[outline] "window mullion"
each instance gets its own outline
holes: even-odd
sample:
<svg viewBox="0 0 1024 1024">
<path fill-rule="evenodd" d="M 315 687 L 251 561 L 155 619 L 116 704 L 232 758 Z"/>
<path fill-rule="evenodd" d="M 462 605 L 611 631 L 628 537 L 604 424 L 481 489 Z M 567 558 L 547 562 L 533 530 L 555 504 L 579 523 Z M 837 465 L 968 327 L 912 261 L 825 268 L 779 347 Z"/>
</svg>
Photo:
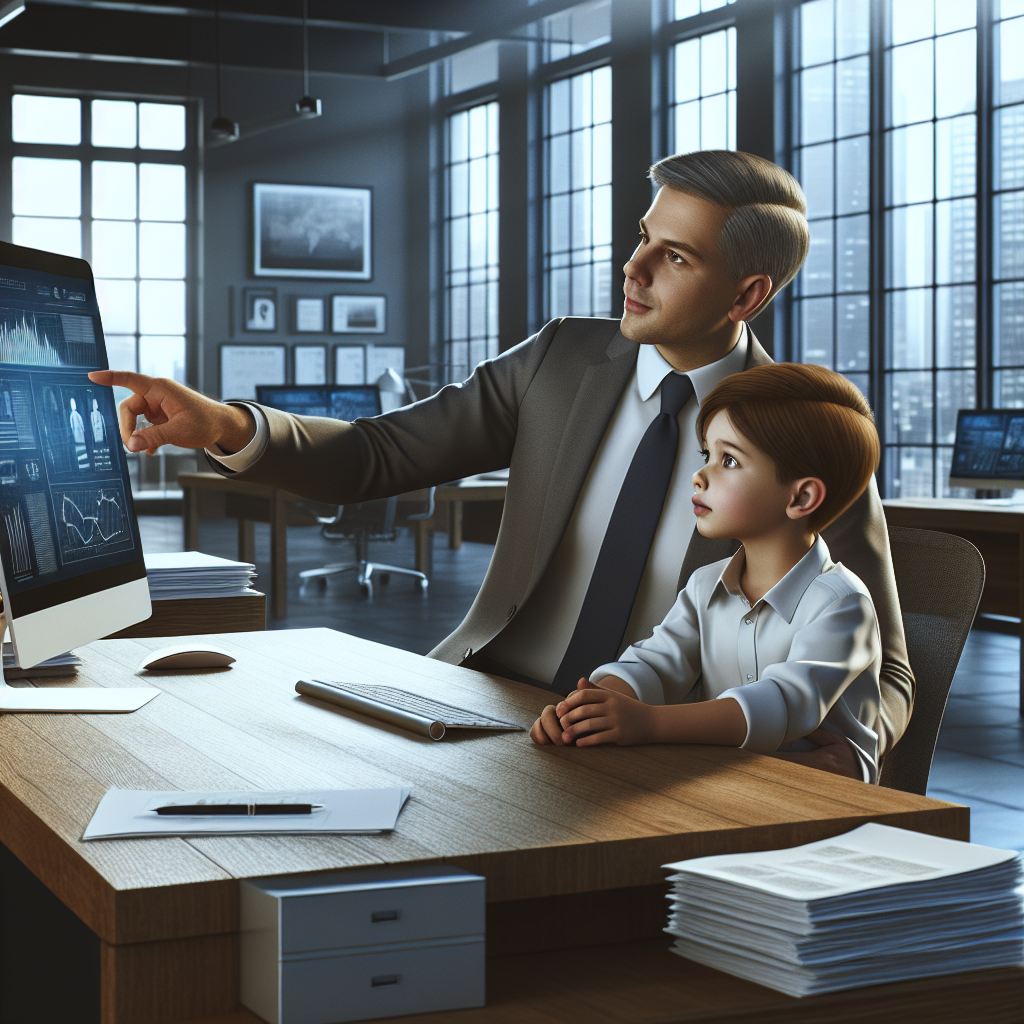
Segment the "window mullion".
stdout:
<svg viewBox="0 0 1024 1024">
<path fill-rule="evenodd" d="M 876 413 L 876 424 L 881 442 L 882 460 L 880 471 L 884 488 L 887 462 L 885 457 L 887 436 L 885 408 L 886 378 L 885 346 L 886 316 L 885 282 L 888 269 L 888 250 L 885 234 L 885 136 L 886 76 L 884 38 L 886 0 L 872 0 L 870 30 L 870 154 L 870 232 L 872 257 L 870 276 L 871 329 L 870 348 L 870 401 Z"/>
<path fill-rule="evenodd" d="M 993 312 L 993 256 L 992 233 L 994 168 L 993 163 L 993 91 L 992 86 L 993 48 L 993 29 L 992 4 L 981 1 L 978 5 L 977 43 L 977 142 L 976 271 L 976 312 L 975 333 L 976 355 L 976 408 L 988 408 L 998 403 L 994 397 L 992 366 Z"/>
</svg>

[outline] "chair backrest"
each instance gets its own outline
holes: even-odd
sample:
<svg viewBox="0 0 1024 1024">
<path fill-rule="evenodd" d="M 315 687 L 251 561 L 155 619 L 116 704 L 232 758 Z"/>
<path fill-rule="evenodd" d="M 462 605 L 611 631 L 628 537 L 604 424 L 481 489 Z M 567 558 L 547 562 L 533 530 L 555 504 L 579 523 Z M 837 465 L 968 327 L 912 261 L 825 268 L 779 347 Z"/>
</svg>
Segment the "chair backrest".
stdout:
<svg viewBox="0 0 1024 1024">
<path fill-rule="evenodd" d="M 909 657 L 917 686 L 912 716 L 903 736 L 884 758 L 880 779 L 881 785 L 924 795 L 937 739 L 952 680 L 977 611 L 985 581 L 985 565 L 979 550 L 963 538 L 935 531 L 893 527 L 888 532 Z"/>
<path fill-rule="evenodd" d="M 351 537 L 361 534 L 372 540 L 393 540 L 397 534 L 395 523 L 397 504 L 397 497 L 393 497 L 340 506 L 335 520 L 324 527 L 323 534 L 328 537 Z"/>
</svg>

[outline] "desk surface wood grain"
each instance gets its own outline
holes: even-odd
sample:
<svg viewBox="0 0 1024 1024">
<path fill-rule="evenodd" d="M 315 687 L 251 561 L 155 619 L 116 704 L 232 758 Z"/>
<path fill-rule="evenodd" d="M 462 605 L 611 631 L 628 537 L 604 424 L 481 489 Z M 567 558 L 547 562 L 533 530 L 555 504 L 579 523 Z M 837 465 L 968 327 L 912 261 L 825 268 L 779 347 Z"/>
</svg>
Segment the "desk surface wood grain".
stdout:
<svg viewBox="0 0 1024 1024">
<path fill-rule="evenodd" d="M 685 857 L 788 846 L 834 835 L 871 819 L 965 840 L 968 836 L 968 809 L 848 780 L 740 750 L 706 747 L 559 749 L 535 747 L 525 733 L 455 735 L 440 744 L 295 695 L 294 682 L 304 676 L 395 685 L 529 726 L 548 698 L 543 691 L 323 629 L 221 635 L 217 641 L 239 656 L 233 668 L 212 672 L 190 671 L 149 677 L 163 693 L 131 715 L 7 715 L 0 718 L 0 839 L 107 944 L 123 944 L 237 932 L 237 878 L 391 863 L 444 860 L 487 875 L 490 903 L 662 884 L 661 863 Z M 414 791 L 392 835 L 347 837 L 162 838 L 82 843 L 81 834 L 108 787 L 151 789 L 364 787 L 410 783 Z M 139 686 L 136 668 L 147 651 L 168 643 L 161 640 L 103 640 L 79 650 L 84 665 L 74 685 Z"/>
</svg>

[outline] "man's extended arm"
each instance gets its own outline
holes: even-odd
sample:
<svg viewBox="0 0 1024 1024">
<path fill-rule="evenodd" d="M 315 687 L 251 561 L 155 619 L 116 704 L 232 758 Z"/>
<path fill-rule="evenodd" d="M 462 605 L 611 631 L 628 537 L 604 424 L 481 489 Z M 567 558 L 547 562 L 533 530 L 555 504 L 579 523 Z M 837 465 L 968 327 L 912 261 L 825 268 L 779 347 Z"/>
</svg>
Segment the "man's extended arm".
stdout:
<svg viewBox="0 0 1024 1024">
<path fill-rule="evenodd" d="M 350 423 L 324 418 L 295 416 L 262 406 L 270 436 L 264 454 L 242 474 L 245 479 L 270 484 L 314 500 L 343 504 L 384 497 L 508 465 L 515 442 L 520 404 L 561 321 L 554 321 L 531 339 L 479 367 L 466 383 L 446 387 L 428 399 L 382 416 Z M 216 403 L 182 386 L 137 375 L 106 371 L 92 375 L 96 383 L 126 386 L 136 392 L 121 405 L 121 432 L 130 450 L 154 449 L 165 442 L 196 448 L 212 448 L 216 443 L 224 453 L 237 452 L 251 440 L 256 429 L 248 409 Z M 136 416 L 143 415 L 155 425 L 137 433 L 134 429 Z M 220 472 L 229 472 L 220 463 L 210 462 Z"/>
</svg>

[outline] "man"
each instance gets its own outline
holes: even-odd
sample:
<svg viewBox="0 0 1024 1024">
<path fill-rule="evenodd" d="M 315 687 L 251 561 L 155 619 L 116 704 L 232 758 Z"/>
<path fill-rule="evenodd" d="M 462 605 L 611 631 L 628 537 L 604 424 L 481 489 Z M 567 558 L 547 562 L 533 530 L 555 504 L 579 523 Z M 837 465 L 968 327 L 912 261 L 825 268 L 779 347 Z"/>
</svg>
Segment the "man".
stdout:
<svg viewBox="0 0 1024 1024">
<path fill-rule="evenodd" d="M 745 325 L 796 275 L 807 253 L 808 239 L 804 199 L 797 181 L 774 164 L 749 154 L 709 151 L 667 158 L 652 167 L 651 178 L 662 187 L 641 224 L 640 242 L 626 268 L 623 320 L 568 318 L 553 321 L 524 343 L 477 368 L 469 380 L 404 409 L 355 423 L 299 417 L 247 404 L 219 404 L 170 381 L 108 371 L 90 375 L 96 383 L 126 386 L 134 392 L 121 406 L 121 430 L 129 451 L 154 450 L 163 443 L 207 449 L 215 468 L 330 503 L 352 504 L 509 466 L 505 511 L 488 573 L 465 620 L 430 656 L 568 692 L 579 677 L 651 633 L 695 568 L 732 554 L 732 543 L 702 539 L 693 528 L 690 478 L 702 463 L 694 428 L 700 400 L 726 375 L 771 361 Z M 874 486 L 824 534 L 832 554 L 865 581 L 876 604 L 883 648 L 880 751 L 897 741 L 910 717 L 913 689 L 881 506 Z M 809 738 L 821 745 L 813 752 L 783 756 L 840 774 L 861 777 L 856 755 L 844 739 L 821 729 Z M 135 418 L 143 413 L 153 425 L 137 432 Z"/>
</svg>

